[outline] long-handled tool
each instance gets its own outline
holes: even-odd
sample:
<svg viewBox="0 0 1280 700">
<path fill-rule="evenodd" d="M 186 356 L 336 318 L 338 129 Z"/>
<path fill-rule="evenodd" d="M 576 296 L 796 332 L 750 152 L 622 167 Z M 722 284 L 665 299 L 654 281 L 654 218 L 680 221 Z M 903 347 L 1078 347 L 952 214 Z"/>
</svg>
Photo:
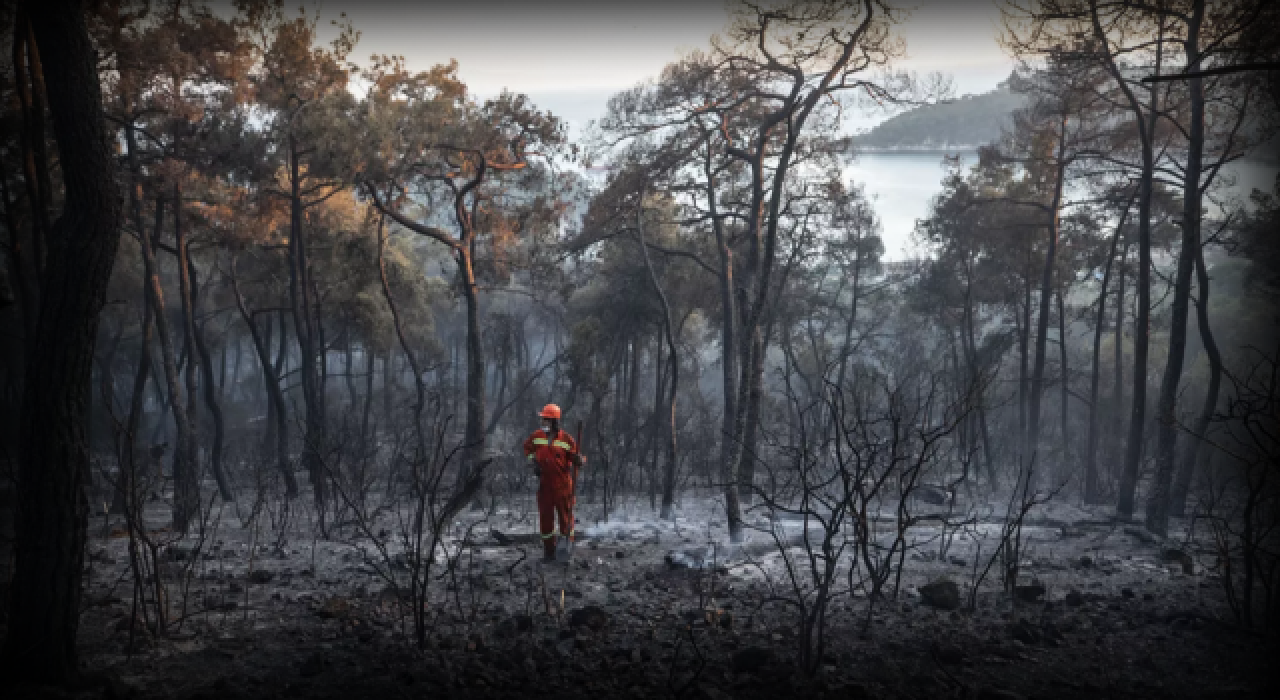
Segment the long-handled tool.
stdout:
<svg viewBox="0 0 1280 700">
<path fill-rule="evenodd" d="M 576 528 L 576 492 L 579 473 L 579 455 L 581 447 L 582 421 L 578 421 L 575 442 L 575 449 L 571 456 L 572 467 L 570 503 L 570 511 L 569 515 L 571 532 Z M 557 561 L 568 562 L 572 556 L 573 540 L 563 533 L 562 546 L 557 545 L 556 557 Z"/>
</svg>

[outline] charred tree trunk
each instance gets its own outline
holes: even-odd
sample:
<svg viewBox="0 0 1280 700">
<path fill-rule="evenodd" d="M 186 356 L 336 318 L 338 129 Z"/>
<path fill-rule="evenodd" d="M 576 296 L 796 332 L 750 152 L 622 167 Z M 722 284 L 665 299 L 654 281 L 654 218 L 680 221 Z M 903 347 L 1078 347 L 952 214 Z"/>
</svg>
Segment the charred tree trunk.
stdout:
<svg viewBox="0 0 1280 700">
<path fill-rule="evenodd" d="M 432 239 L 448 247 L 453 254 L 457 266 L 458 280 L 466 305 L 466 343 L 467 365 L 466 394 L 466 420 L 464 436 L 463 460 L 456 482 L 457 489 L 466 486 L 471 480 L 473 469 L 489 462 L 483 461 L 486 439 L 485 410 L 485 386 L 486 374 L 479 306 L 478 289 L 473 262 L 476 235 L 475 226 L 478 197 L 473 191 L 485 180 L 488 163 L 481 157 L 475 176 L 464 185 L 454 190 L 454 215 L 459 234 L 456 239 L 442 230 L 409 220 L 383 201 L 377 191 L 370 186 L 366 190 L 378 210 L 409 230 Z"/>
<path fill-rule="evenodd" d="M 9 251 L 13 282 L 17 289 L 23 321 L 23 356 L 29 357 L 36 334 L 39 309 L 40 265 L 38 251 L 43 242 L 48 225 L 47 210 L 42 209 L 41 179 L 37 173 L 37 159 L 33 147 L 33 132 L 38 128 L 43 142 L 43 126 L 37 126 L 34 120 L 43 118 L 43 112 L 36 114 L 32 104 L 32 89 L 29 79 L 32 74 L 27 65 L 27 51 L 31 29 L 23 10 L 19 9 L 14 25 L 13 50 L 14 83 L 22 125 L 19 132 L 19 141 L 24 185 L 28 206 L 33 215 L 30 227 L 19 227 L 14 211 L 17 202 L 11 201 L 6 178 L 0 178 L 9 235 Z M 37 48 L 33 45 L 31 51 L 38 54 Z"/>
<path fill-rule="evenodd" d="M 299 347 L 300 373 L 306 411 L 302 458 L 313 488 L 313 499 L 322 522 L 327 498 L 327 483 L 321 460 L 325 431 L 324 385 L 317 364 L 323 359 L 318 347 L 311 292 L 308 254 L 303 228 L 303 209 L 300 166 L 297 145 L 291 133 L 288 140 L 290 184 L 290 297 L 294 322 L 294 334 Z"/>
<path fill-rule="evenodd" d="M 757 327 L 751 335 L 751 347 L 748 371 L 745 377 L 745 412 L 743 430 L 740 440 L 740 456 L 738 464 L 738 485 L 740 500 L 750 503 L 753 494 L 755 466 L 758 459 L 756 447 L 757 447 L 763 390 L 763 371 L 764 357 L 769 331 Z"/>
<path fill-rule="evenodd" d="M 120 473 L 112 507 L 112 511 L 121 512 L 138 502 L 140 495 L 137 491 L 137 475 L 139 466 L 136 457 L 138 434 L 145 405 L 145 394 L 151 372 L 153 360 L 150 347 L 152 342 L 154 327 L 154 310 L 151 303 L 148 280 L 143 280 L 141 302 L 143 309 L 139 345 L 139 358 L 132 391 L 120 458 Z M 144 226 L 140 180 L 140 166 L 138 161 L 135 129 L 132 117 L 126 117 L 124 129 L 126 152 L 128 167 L 128 187 L 129 215 L 135 230 L 140 232 Z"/>
<path fill-rule="evenodd" d="M 45 88 L 40 48 L 35 36 L 34 21 L 26 10 L 19 8 L 14 27 L 13 56 L 16 93 L 21 121 L 19 140 L 24 182 L 32 218 L 27 261 L 27 270 L 34 308 L 38 308 L 40 289 L 44 286 L 45 269 L 51 234 L 50 213 L 53 196 L 46 149 L 45 114 Z"/>
<path fill-rule="evenodd" d="M 662 422 L 662 410 L 665 375 L 662 369 L 663 351 L 662 334 L 655 337 L 653 356 L 654 382 L 654 401 L 649 426 L 650 437 L 646 451 L 649 465 L 646 471 L 649 477 L 649 492 L 650 508 L 656 510 L 657 484 L 657 469 L 661 452 Z"/>
<path fill-rule="evenodd" d="M 1121 464 L 1123 442 L 1122 437 L 1125 433 L 1124 356 L 1124 333 L 1126 316 L 1125 303 L 1125 286 L 1129 245 L 1127 240 L 1118 261 L 1119 268 L 1118 273 L 1116 309 L 1114 328 L 1114 377 L 1111 404 L 1111 419 L 1114 423 L 1109 444 L 1109 452 L 1114 466 L 1108 472 L 1113 480 L 1116 474 L 1114 464 Z"/>
<path fill-rule="evenodd" d="M 638 439 L 639 413 L 636 403 L 639 396 L 640 387 L 641 343 L 639 337 L 633 333 L 630 339 L 630 350 L 626 374 L 625 421 L 617 424 L 625 427 L 621 456 L 619 462 L 624 464 L 631 461 L 636 453 L 635 446 Z M 637 470 L 620 468 L 612 486 L 614 493 L 619 493 L 626 488 L 628 477 Z"/>
<path fill-rule="evenodd" d="M 189 280 L 185 286 L 184 313 L 187 319 L 189 339 L 198 354 L 204 400 L 213 424 L 213 436 L 210 460 L 210 468 L 218 487 L 221 498 L 228 502 L 235 501 L 223 464 L 223 454 L 225 439 L 225 422 L 219 398 L 219 390 L 215 387 L 212 359 L 204 334 L 205 324 L 196 324 L 194 320 L 199 292 L 197 271 L 190 257 L 187 238 L 179 225 L 177 247 L 180 267 L 184 270 L 183 276 Z M 195 387 L 191 385 L 189 372 L 189 391 L 195 393 Z"/>
<path fill-rule="evenodd" d="M 1210 372 L 1209 383 L 1201 410 L 1191 433 L 1182 463 L 1174 481 L 1170 505 L 1170 515 L 1181 516 L 1185 514 L 1186 503 L 1195 472 L 1201 461 L 1207 461 L 1211 451 L 1204 449 L 1204 438 L 1217 407 L 1223 371 L 1223 360 L 1210 326 L 1208 314 L 1210 283 L 1203 257 L 1203 247 L 1198 247 L 1195 260 L 1197 277 L 1198 295 L 1196 301 L 1197 321 L 1200 335 L 1207 357 Z"/>
<path fill-rule="evenodd" d="M 848 362 L 853 350 L 853 334 L 857 318 L 860 294 L 861 251 L 862 253 L 861 238 L 860 236 L 854 247 L 854 267 L 852 277 L 852 287 L 849 313 L 845 319 L 845 326 L 843 335 L 839 365 L 836 383 L 837 390 L 844 391 Z"/>
<path fill-rule="evenodd" d="M 175 182 L 173 189 L 173 221 L 179 283 L 179 308 L 181 317 L 185 365 L 180 364 L 179 368 L 184 374 L 185 392 L 185 404 L 183 408 L 191 433 L 189 449 L 190 465 L 197 464 L 200 436 L 200 425 L 197 394 L 199 365 L 195 347 L 195 318 L 191 276 L 188 264 L 188 248 L 182 219 L 183 207 L 181 186 Z M 200 479 L 196 476 L 194 493 L 199 501 L 199 487 Z M 155 234 L 157 244 L 161 234 L 158 227 Z M 177 486 L 177 474 L 175 470 L 175 494 Z"/>
<path fill-rule="evenodd" d="M 752 484 L 755 464 L 754 443 L 759 424 L 764 351 L 767 347 L 769 332 L 761 330 L 770 315 L 771 278 L 774 271 L 785 187 L 796 151 L 797 143 L 816 105 L 831 94 L 838 76 L 842 75 L 853 58 L 855 42 L 851 42 L 832 54 L 830 63 L 814 85 L 806 87 L 803 70 L 792 75 L 797 81 L 780 107 L 763 115 L 747 149 L 732 145 L 726 145 L 728 153 L 748 167 L 751 180 L 750 207 L 745 226 L 748 254 L 739 313 L 743 321 L 739 341 L 742 346 L 743 385 L 739 387 L 739 402 L 747 404 L 737 406 L 734 431 L 739 494 L 743 486 Z M 875 12 L 869 3 L 855 33 L 861 34 L 868 28 Z M 766 165 L 766 151 L 772 151 L 769 141 L 781 141 L 770 164 Z M 730 534 L 733 541 L 741 541 L 741 532 L 734 533 L 733 514 L 730 514 Z"/>
<path fill-rule="evenodd" d="M 202 371 L 203 397 L 213 425 L 213 434 L 210 461 L 210 468 L 218 487 L 221 498 L 229 503 L 235 499 L 223 465 L 225 438 L 225 420 L 215 385 L 210 353 L 204 335 L 205 324 L 200 324 L 195 330 L 195 343 L 201 358 L 200 366 Z"/>
<path fill-rule="evenodd" d="M 665 437 L 666 459 L 663 475 L 661 518 L 667 520 L 674 519 L 674 497 L 677 463 L 677 431 L 676 408 L 679 385 L 679 359 L 668 298 L 657 278 L 644 237 L 643 202 L 644 193 L 642 189 L 637 209 L 637 235 L 650 282 L 659 300 L 663 315 L 663 334 L 667 344 L 670 384 L 665 403 L 661 410 L 664 419 L 660 422 Z M 659 407 L 655 404 L 655 420 L 659 414 Z"/>
<path fill-rule="evenodd" d="M 990 490 L 994 493 L 998 487 L 998 479 L 986 416 L 986 379 L 976 343 L 972 287 L 973 279 L 971 259 L 966 262 L 965 273 L 965 292 L 964 310 L 962 319 L 963 329 L 962 345 L 965 349 L 966 359 L 969 370 L 969 378 L 976 408 L 977 419 L 982 443 L 982 453 Z"/>
<path fill-rule="evenodd" d="M 52 232 L 45 290 L 24 385 L 40 389 L 24 392 L 17 497 L 15 563 L 5 655 L 6 676 L 9 681 L 66 682 L 77 673 L 76 637 L 81 608 L 81 576 L 87 521 L 84 477 L 89 473 L 87 402 L 97 324 L 120 238 L 120 214 L 111 138 L 105 126 L 95 54 L 86 23 L 87 11 L 80 2 L 31 2 L 27 7 L 36 44 L 42 49 L 50 112 L 58 149 L 65 195 L 63 212 Z"/>
<path fill-rule="evenodd" d="M 1090 383 L 1090 396 L 1088 416 L 1088 433 L 1085 460 L 1083 499 L 1086 504 L 1095 504 L 1098 500 L 1098 483 L 1097 462 L 1099 407 L 1100 361 L 1102 336 L 1105 328 L 1106 301 L 1117 248 L 1132 201 L 1132 196 L 1122 212 L 1113 237 L 1105 266 L 1098 299 L 1098 306 L 1092 350 L 1092 365 Z M 1121 339 L 1117 336 L 1117 345 Z"/>
<path fill-rule="evenodd" d="M 720 480 L 723 486 L 729 533 L 732 541 L 741 541 L 743 537 L 736 462 L 736 424 L 738 389 L 737 381 L 738 331 L 737 327 L 738 313 L 735 301 L 733 252 L 717 208 L 717 187 L 712 164 L 712 148 L 708 141 L 704 166 L 707 184 L 708 209 L 716 239 L 719 267 L 719 287 L 721 307 L 721 338 L 722 352 L 723 410 L 720 441 Z M 633 377 L 630 404 L 634 406 L 638 351 L 638 343 L 632 366 Z"/>
<path fill-rule="evenodd" d="M 1192 273 L 1200 246 L 1201 191 L 1200 186 L 1204 140 L 1204 98 L 1201 78 L 1193 77 L 1188 80 L 1190 110 L 1187 161 L 1184 173 L 1182 230 L 1181 245 L 1175 276 L 1168 358 L 1163 377 L 1157 408 L 1157 439 L 1155 475 L 1146 505 L 1145 524 L 1148 530 L 1159 535 L 1167 534 L 1171 490 L 1175 467 L 1177 435 L 1177 396 L 1184 364 Z M 1194 0 L 1184 45 L 1188 71 L 1199 71 L 1199 34 L 1205 11 L 1205 0 Z"/>
<path fill-rule="evenodd" d="M 1062 449 L 1062 460 L 1058 483 L 1064 483 L 1071 478 L 1073 472 L 1071 458 L 1069 427 L 1069 374 L 1067 338 L 1066 310 L 1064 297 L 1066 289 L 1058 289 L 1057 294 L 1058 326 L 1060 357 L 1060 418 Z"/>
<path fill-rule="evenodd" d="M 1023 280 L 1023 296 L 1021 308 L 1021 317 L 1018 321 L 1019 365 L 1017 398 L 1018 404 L 1018 419 L 1017 458 L 1019 465 L 1024 464 L 1027 457 L 1027 438 L 1028 392 L 1031 308 L 1030 244 L 1028 241 L 1027 264 Z"/>
<path fill-rule="evenodd" d="M 1140 106 L 1130 91 L 1114 61 L 1109 61 L 1110 70 L 1125 92 L 1136 118 L 1141 144 L 1142 160 L 1139 190 L 1137 305 L 1134 332 L 1134 359 L 1132 403 L 1130 412 L 1124 464 L 1118 491 L 1117 516 L 1129 520 L 1134 514 L 1136 491 L 1142 457 L 1146 414 L 1147 379 L 1150 327 L 1151 213 L 1155 160 L 1153 133 L 1159 114 L 1158 91 L 1153 83 L 1150 89 L 1150 101 L 1145 121 Z M 1160 74 L 1163 50 L 1163 24 L 1156 42 L 1156 61 L 1154 74 Z M 1094 22 L 1095 34 L 1103 33 L 1095 15 Z"/>
<path fill-rule="evenodd" d="M 466 303 L 467 323 L 467 359 L 465 449 L 466 458 L 463 465 L 463 471 L 457 482 L 459 488 L 468 481 L 472 470 L 479 465 L 483 457 L 485 446 L 485 362 L 483 353 L 477 284 L 472 263 L 472 251 L 469 246 L 458 249 L 458 261 L 460 278 Z"/>
<path fill-rule="evenodd" d="M 954 397 L 955 405 L 960 406 L 965 400 L 965 373 L 961 371 L 961 366 L 956 339 L 956 330 L 952 324 L 947 322 L 944 316 L 940 321 L 947 343 L 947 358 L 950 362 L 950 382 Z M 966 455 L 972 454 L 970 446 L 971 433 L 970 426 L 972 414 L 961 420 L 955 431 L 958 443 L 959 453 Z"/>
<path fill-rule="evenodd" d="M 391 290 L 385 267 L 385 246 L 386 238 L 384 224 L 384 219 L 380 216 L 378 230 L 378 243 L 377 260 L 380 280 L 384 296 L 391 314 L 396 334 L 413 374 L 415 390 L 414 419 L 414 433 L 418 440 L 419 459 L 426 459 L 429 454 L 425 430 L 422 424 L 422 416 L 426 402 L 426 389 L 421 370 L 404 333 L 402 321 Z"/>
<path fill-rule="evenodd" d="M 140 231 L 144 271 L 155 312 L 156 331 L 160 341 L 162 366 L 177 438 L 173 456 L 174 497 L 173 504 L 173 526 L 176 531 L 186 532 L 199 504 L 198 483 L 196 476 L 195 443 L 192 426 L 185 408 L 184 394 L 168 319 L 151 234 L 145 228 Z M 164 197 L 158 196 L 156 202 L 156 222 L 153 230 L 157 237 L 162 229 Z"/>
<path fill-rule="evenodd" d="M 184 330 L 189 357 L 186 368 L 187 404 L 188 419 L 193 432 L 193 437 L 199 433 L 197 386 L 202 383 L 206 405 L 210 410 L 214 430 L 210 467 L 222 499 L 229 502 L 234 499 L 222 465 L 224 426 L 221 408 L 215 395 L 214 379 L 211 356 L 203 340 L 201 328 L 197 328 L 195 318 L 198 293 L 195 267 L 190 259 L 189 244 L 182 222 L 182 197 L 180 185 L 175 185 L 174 191 L 175 203 L 174 215 L 175 243 L 178 261 Z M 195 481 L 197 498 L 199 491 L 199 478 Z M 197 451 L 193 445 L 193 454 Z"/>
<path fill-rule="evenodd" d="M 22 336 L 21 361 L 24 362 L 30 351 L 30 344 L 35 335 L 35 328 L 37 317 L 35 281 L 28 259 L 28 248 L 26 244 L 14 210 L 16 203 L 11 199 L 6 178 L 0 177 L 0 206 L 4 206 L 5 224 L 8 231 L 8 278 L 6 286 L 17 302 L 21 320 Z M 9 365 L 20 381 L 23 366 Z M 21 387 L 16 385 L 17 392 L 21 393 Z"/>
<path fill-rule="evenodd" d="M 1040 282 L 1039 305 L 1035 338 L 1035 355 L 1029 400 L 1029 416 L 1026 443 L 1028 452 L 1027 459 L 1039 449 L 1041 410 L 1047 354 L 1047 339 L 1056 255 L 1060 234 L 1060 208 L 1064 186 L 1066 162 L 1065 156 L 1067 121 L 1065 116 L 1060 120 L 1056 156 L 1056 178 L 1049 215 L 1047 244 Z"/>
<path fill-rule="evenodd" d="M 286 497 L 291 500 L 298 495 L 298 486 L 291 469 L 288 449 L 289 439 L 287 412 L 279 377 L 279 366 L 272 361 L 269 344 L 269 331 L 265 339 L 246 303 L 240 289 L 236 272 L 236 258 L 231 255 L 229 280 L 239 313 L 249 331 L 261 368 L 268 400 L 268 420 L 275 422 L 267 426 L 268 433 L 274 433 L 276 466 L 286 487 Z M 285 346 L 284 323 L 282 318 L 280 322 L 281 339 L 280 346 Z"/>
<path fill-rule="evenodd" d="M 137 437 L 145 403 L 145 398 L 152 360 L 150 348 L 153 336 L 154 314 L 148 289 L 148 283 L 144 281 L 142 292 L 143 317 L 141 323 L 139 343 L 139 357 L 134 379 L 120 457 L 119 474 L 111 509 L 115 512 L 121 512 L 139 502 L 136 477 L 139 467 L 136 457 L 137 451 Z"/>
</svg>

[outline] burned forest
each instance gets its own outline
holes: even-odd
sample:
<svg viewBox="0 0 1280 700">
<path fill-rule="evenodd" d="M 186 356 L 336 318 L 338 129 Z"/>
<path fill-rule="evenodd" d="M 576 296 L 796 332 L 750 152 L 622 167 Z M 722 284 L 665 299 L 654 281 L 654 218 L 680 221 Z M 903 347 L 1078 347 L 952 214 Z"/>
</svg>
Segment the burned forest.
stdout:
<svg viewBox="0 0 1280 700">
<path fill-rule="evenodd" d="M 1267 698 L 1280 686 L 1280 84 L 1280 5 L 1264 0 L 923 0 L 717 0 L 635 7 L 605 3 L 285 3 L 281 0 L 0 0 L 0 697 L 17 698 L 669 697 L 674 698 Z"/>
</svg>

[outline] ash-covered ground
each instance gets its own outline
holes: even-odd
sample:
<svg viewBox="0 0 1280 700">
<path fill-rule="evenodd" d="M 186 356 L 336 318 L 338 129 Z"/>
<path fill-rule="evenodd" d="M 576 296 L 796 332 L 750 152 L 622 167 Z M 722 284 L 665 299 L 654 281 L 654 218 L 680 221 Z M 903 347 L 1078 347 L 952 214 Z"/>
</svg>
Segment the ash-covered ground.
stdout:
<svg viewBox="0 0 1280 700">
<path fill-rule="evenodd" d="M 1033 509 L 1024 523 L 1017 595 L 1002 588 L 997 560 L 984 577 L 969 611 L 970 592 L 997 547 L 1004 512 L 966 507 L 972 523 L 962 529 L 920 524 L 910 529 L 900 578 L 895 574 L 878 600 L 848 589 L 847 573 L 841 573 L 826 617 L 823 660 L 812 675 L 798 671 L 799 599 L 812 600 L 813 587 L 794 587 L 778 543 L 800 543 L 802 524 L 751 511 L 747 544 L 731 548 L 715 498 L 687 499 L 674 522 L 658 520 L 645 502 L 625 505 L 601 523 L 596 505 L 579 508 L 580 537 L 572 564 L 542 564 L 531 497 L 513 509 L 466 513 L 453 524 L 433 566 L 426 649 L 417 649 L 408 609 L 386 577 L 404 574 L 393 513 L 379 530 L 389 561 L 353 525 L 338 523 L 321 539 L 309 514 L 294 514 L 281 530 L 215 506 L 202 535 L 168 541 L 161 554 L 171 619 L 168 636 L 153 639 L 140 615 L 133 625 L 128 541 L 116 519 L 93 518 L 81 639 L 86 668 L 106 681 L 107 697 L 166 698 L 348 697 L 612 697 L 1043 698 L 1274 697 L 1274 646 L 1231 623 L 1207 533 L 1186 533 L 1186 522 L 1169 540 L 1157 541 L 1135 526 L 1115 522 L 1110 513 L 1053 503 Z M 802 581 L 809 570 L 802 546 L 786 551 Z M 160 542 L 167 510 L 158 502 L 152 513 Z M 884 513 L 877 532 L 892 539 L 893 513 Z M 948 509 L 960 521 L 963 503 Z"/>
</svg>

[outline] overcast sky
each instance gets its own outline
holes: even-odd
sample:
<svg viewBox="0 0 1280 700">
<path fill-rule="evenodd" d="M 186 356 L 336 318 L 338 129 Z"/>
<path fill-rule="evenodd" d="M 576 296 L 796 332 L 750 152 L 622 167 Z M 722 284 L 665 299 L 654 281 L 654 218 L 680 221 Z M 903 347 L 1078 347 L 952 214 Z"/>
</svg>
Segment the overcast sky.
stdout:
<svg viewBox="0 0 1280 700">
<path fill-rule="evenodd" d="M 457 58 L 461 77 L 480 98 L 492 95 L 504 88 L 528 94 L 539 106 L 569 120 L 577 130 L 588 120 L 601 116 L 609 95 L 659 73 L 662 67 L 689 50 L 708 46 L 709 37 L 727 24 L 723 0 L 663 0 L 655 2 L 496 0 L 410 1 L 326 0 L 319 7 L 326 20 L 344 11 L 362 35 L 353 57 L 362 63 L 372 53 L 402 54 L 411 69 L 424 69 Z M 902 28 L 909 57 L 900 67 L 921 72 L 940 71 L 953 75 L 957 94 L 989 91 L 1012 70 L 1013 63 L 996 44 L 1000 14 L 992 0 L 920 0 Z M 859 127 L 883 119 L 882 115 L 855 120 Z"/>
</svg>

